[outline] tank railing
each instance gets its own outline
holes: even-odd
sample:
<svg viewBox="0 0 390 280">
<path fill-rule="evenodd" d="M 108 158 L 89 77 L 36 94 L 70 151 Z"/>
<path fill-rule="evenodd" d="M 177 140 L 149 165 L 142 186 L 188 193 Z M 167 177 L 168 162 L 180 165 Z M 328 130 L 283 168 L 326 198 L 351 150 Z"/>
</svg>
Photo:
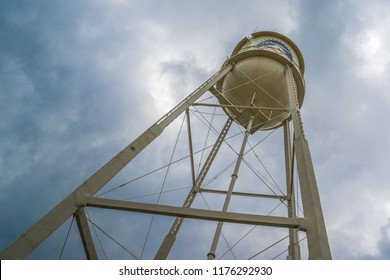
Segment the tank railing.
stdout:
<svg viewBox="0 0 390 280">
<path fill-rule="evenodd" d="M 294 58 L 292 60 L 281 50 L 277 47 L 269 46 L 263 46 L 259 47 L 255 45 L 251 45 L 246 47 L 244 47 L 238 51 L 235 55 L 242 53 L 251 49 L 256 50 L 269 51 L 267 52 L 275 53 L 288 59 L 296 68 L 300 69 L 300 67 L 298 63 L 297 63 L 295 59 L 295 55 L 291 56 Z M 271 49 L 272 51 L 269 50 Z"/>
<path fill-rule="evenodd" d="M 284 108 L 270 107 L 266 107 L 249 105 L 245 105 L 225 104 L 219 104 L 199 103 L 193 103 L 192 106 L 198 106 L 217 107 L 231 108 L 242 109 L 252 109 L 257 110 L 276 111 L 288 112 L 291 110 L 288 108 Z"/>
</svg>

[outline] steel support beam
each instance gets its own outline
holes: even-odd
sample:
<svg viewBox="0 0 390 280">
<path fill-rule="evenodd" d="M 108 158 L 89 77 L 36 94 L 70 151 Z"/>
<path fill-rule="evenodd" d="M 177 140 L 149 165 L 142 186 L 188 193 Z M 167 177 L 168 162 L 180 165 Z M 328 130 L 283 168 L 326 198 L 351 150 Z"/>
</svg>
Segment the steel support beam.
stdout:
<svg viewBox="0 0 390 280">
<path fill-rule="evenodd" d="M 188 218 L 213 221 L 255 225 L 262 226 L 269 226 L 285 228 L 294 228 L 302 230 L 305 230 L 306 226 L 306 220 L 303 218 L 293 218 L 269 216 L 248 214 L 228 212 L 225 212 L 210 210 L 178 207 L 174 206 L 160 205 L 127 201 L 108 199 L 93 197 L 84 197 L 83 202 L 85 206 L 92 207 L 125 211 L 136 212 L 151 214 Z"/>
<path fill-rule="evenodd" d="M 76 213 L 75 215 L 82 242 L 87 259 L 92 260 L 97 260 L 98 258 L 96 250 L 94 244 L 93 240 L 88 223 L 84 207 L 80 207 Z"/>
<path fill-rule="evenodd" d="M 65 221 L 78 210 L 78 206 L 76 202 L 76 197 L 80 194 L 88 196 L 92 196 L 95 194 L 147 146 L 162 133 L 165 128 L 208 90 L 231 70 L 233 66 L 229 64 L 222 69 L 205 82 L 192 93 L 166 114 L 142 134 L 104 165 L 88 179 L 56 206 L 44 216 L 35 224 L 5 249 L 0 255 L 0 259 L 23 259 L 30 253 L 43 241 L 50 235 Z"/>
<path fill-rule="evenodd" d="M 285 159 L 286 181 L 287 197 L 288 217 L 292 218 L 296 218 L 296 210 L 293 177 L 293 155 L 291 147 L 291 139 L 290 124 L 288 118 L 284 124 L 284 137 Z M 288 259 L 297 260 L 301 258 L 300 252 L 300 248 L 298 240 L 298 232 L 293 229 L 289 229 L 289 236 Z"/>
<path fill-rule="evenodd" d="M 196 178 L 195 173 L 194 158 L 193 147 L 192 138 L 191 125 L 189 109 L 187 107 L 186 111 L 187 129 L 188 134 L 188 138 L 190 157 L 191 175 L 192 180 L 192 184 L 195 185 Z"/>
<path fill-rule="evenodd" d="M 248 123 L 240 150 L 235 167 L 231 176 L 231 180 L 228 189 L 222 210 L 222 213 L 226 213 L 228 209 L 232 195 L 236 180 L 237 180 L 238 176 L 239 169 L 244 155 L 245 149 L 251 129 L 254 117 L 251 117 Z M 222 230 L 223 222 L 219 221 L 217 225 L 216 231 L 212 242 L 210 250 L 207 256 L 209 260 L 215 259 L 216 250 Z"/>
<path fill-rule="evenodd" d="M 297 167 L 300 185 L 304 215 L 308 220 L 307 237 L 308 241 L 309 259 L 322 259 L 326 260 L 331 259 L 331 254 L 326 230 L 320 199 L 313 167 L 308 143 L 304 137 L 300 136 L 299 138 L 295 139 L 294 143 L 296 152 L 297 163 Z"/>
<path fill-rule="evenodd" d="M 234 196 L 254 197 L 258 198 L 277 199 L 282 200 L 286 200 L 289 198 L 286 196 L 271 195 L 265 194 L 252 193 L 242 192 L 237 192 L 233 191 L 232 194 Z M 227 194 L 227 191 L 220 190 L 206 189 L 201 189 L 200 192 L 212 193 L 217 194 Z"/>
<path fill-rule="evenodd" d="M 248 105 L 249 106 L 242 105 L 238 105 L 222 104 L 218 104 L 200 103 L 194 103 L 193 106 L 197 106 L 214 107 L 228 108 L 241 109 L 261 110 L 277 111 L 281 111 L 288 112 L 289 110 L 289 108 L 265 107 L 254 106 Z"/>
<path fill-rule="evenodd" d="M 197 194 L 200 190 L 200 188 L 207 174 L 209 169 L 213 162 L 217 153 L 223 142 L 230 128 L 233 121 L 231 118 L 228 118 L 218 137 L 203 166 L 199 173 L 199 174 L 194 183 L 192 188 L 183 204 L 183 208 L 190 208 Z M 166 259 L 176 239 L 177 234 L 180 229 L 183 222 L 183 217 L 177 217 L 172 225 L 170 230 L 164 239 L 157 252 L 155 256 L 155 260 L 161 260 Z"/>
<path fill-rule="evenodd" d="M 307 235 L 308 243 L 309 259 L 331 259 L 331 255 L 322 209 L 316 180 L 310 152 L 308 143 L 305 137 L 299 107 L 295 82 L 292 71 L 291 66 L 286 66 L 286 75 L 292 113 L 291 113 L 294 129 L 294 146 L 296 153 L 296 161 L 301 192 L 304 215 L 308 220 Z"/>
</svg>

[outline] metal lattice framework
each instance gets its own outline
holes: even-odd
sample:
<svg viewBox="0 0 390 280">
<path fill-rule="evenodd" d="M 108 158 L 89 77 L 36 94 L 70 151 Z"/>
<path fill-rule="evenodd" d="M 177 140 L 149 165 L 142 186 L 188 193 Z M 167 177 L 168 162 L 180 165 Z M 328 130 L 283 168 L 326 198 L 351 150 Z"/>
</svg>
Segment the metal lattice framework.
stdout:
<svg viewBox="0 0 390 280">
<path fill-rule="evenodd" d="M 319 196 L 308 144 L 304 134 L 292 65 L 286 64 L 285 73 L 290 101 L 290 107 L 286 109 L 258 107 L 254 104 L 238 105 L 224 98 L 218 88 L 218 82 L 234 68 L 234 64 L 228 61 L 222 68 L 182 101 L 104 165 L 22 235 L 6 248 L 0 255 L 1 259 L 22 259 L 27 256 L 46 239 L 61 225 L 72 216 L 76 219 L 85 254 L 88 259 L 99 259 L 86 209 L 90 207 L 175 217 L 171 227 L 155 255 L 155 259 L 164 259 L 168 257 L 184 219 L 194 219 L 216 221 L 217 226 L 208 255 L 208 259 L 214 259 L 224 223 L 244 224 L 258 226 L 284 228 L 288 229 L 288 259 L 301 259 L 298 232 L 306 232 L 309 259 L 327 259 L 331 258 Z M 253 115 L 246 126 L 240 150 L 238 154 L 227 190 L 217 190 L 202 188 L 203 182 L 219 151 L 234 120 L 234 116 L 230 115 L 219 132 L 217 138 L 199 172 L 195 174 L 194 153 L 192 144 L 193 136 L 191 130 L 189 108 L 202 106 L 228 108 L 234 112 L 255 112 L 264 116 L 271 110 L 287 110 L 292 113 L 282 126 L 284 138 L 285 172 L 286 190 L 285 195 L 238 192 L 234 190 L 241 164 L 244 160 L 248 139 L 251 135 Z M 151 143 L 182 113 L 186 114 L 191 171 L 192 186 L 181 207 L 177 206 L 103 198 L 95 196 L 110 180 Z M 287 217 L 277 216 L 229 212 L 229 203 L 233 196 L 242 196 L 266 199 L 277 199 L 287 206 Z M 212 193 L 225 196 L 222 210 L 201 209 L 192 207 L 195 197 L 200 193 Z M 296 201 L 294 190 L 298 187 L 294 183 L 294 173 L 295 167 L 298 172 L 299 184 L 303 209 L 303 217 L 297 217 Z M 214 104 L 197 102 L 206 92 L 210 92 L 220 103 Z M 290 130 L 290 121 L 293 125 L 293 134 Z"/>
</svg>

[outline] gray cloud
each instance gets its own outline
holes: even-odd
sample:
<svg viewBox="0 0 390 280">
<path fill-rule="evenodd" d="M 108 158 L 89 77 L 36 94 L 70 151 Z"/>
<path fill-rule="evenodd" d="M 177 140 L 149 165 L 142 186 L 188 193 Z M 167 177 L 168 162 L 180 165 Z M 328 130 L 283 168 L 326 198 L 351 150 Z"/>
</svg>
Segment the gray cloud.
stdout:
<svg viewBox="0 0 390 280">
<path fill-rule="evenodd" d="M 386 198 L 390 195 L 385 178 L 390 167 L 386 155 L 390 154 L 387 110 L 390 100 L 387 92 L 389 68 L 388 36 L 386 32 L 388 4 L 384 0 L 369 4 L 349 1 L 321 1 L 280 1 L 228 1 L 188 2 L 130 1 L 66 1 L 41 1 L 27 4 L 23 1 L 6 1 L 0 5 L 0 131 L 0 189 L 0 202 L 5 210 L 0 215 L 1 249 L 17 237 L 105 162 L 218 69 L 238 41 L 255 30 L 273 30 L 290 36 L 301 49 L 305 58 L 307 91 L 302 111 L 305 130 L 311 147 L 334 259 L 389 258 L 387 233 L 390 208 Z M 154 149 L 152 155 L 142 154 L 108 188 L 134 177 L 132 169 L 156 168 L 167 163 L 176 135 L 173 131 L 180 127 L 181 118 Z M 55 258 L 61 249 L 54 241 L 63 238 L 70 221 L 30 258 Z M 157 218 L 155 228 L 162 228 L 150 238 L 144 257 L 150 257 L 170 223 L 166 218 Z M 115 222 L 106 215 L 101 218 L 95 217 L 97 223 L 107 222 L 107 228 L 114 228 L 123 223 L 133 224 L 134 216 L 123 215 Z M 157 186 L 151 192 L 158 191 L 164 170 L 143 184 Z M 198 238 L 199 246 L 196 254 L 201 259 L 210 244 Z M 143 246 L 123 240 L 138 256 Z M 135 235 L 145 231 L 146 221 L 131 232 Z M 139 195 L 135 189 L 121 191 L 120 195 Z M 189 220 L 184 233 L 193 231 L 197 227 Z M 177 180 L 171 178 L 166 187 L 178 188 Z M 189 241 L 184 234 L 178 237 L 178 246 Z M 204 231 L 213 231 L 214 224 L 204 222 Z M 177 251 L 173 257 L 188 257 L 189 252 Z M 270 149 L 263 153 L 267 161 L 274 155 Z M 78 238 L 70 242 L 70 248 L 79 248 Z M 47 250 L 52 244 L 56 249 L 52 256 Z M 186 194 L 185 190 L 178 195 L 179 204 Z M 173 197 L 167 194 L 162 198 L 172 202 Z M 67 258 L 77 258 L 68 249 Z M 215 208 L 221 202 L 210 200 Z M 130 232 L 117 232 L 118 238 Z M 193 122 L 202 123 L 193 115 Z M 197 139 L 200 148 L 204 139 Z M 205 206 L 200 197 L 197 204 Z M 156 200 L 155 196 L 144 200 Z"/>
</svg>

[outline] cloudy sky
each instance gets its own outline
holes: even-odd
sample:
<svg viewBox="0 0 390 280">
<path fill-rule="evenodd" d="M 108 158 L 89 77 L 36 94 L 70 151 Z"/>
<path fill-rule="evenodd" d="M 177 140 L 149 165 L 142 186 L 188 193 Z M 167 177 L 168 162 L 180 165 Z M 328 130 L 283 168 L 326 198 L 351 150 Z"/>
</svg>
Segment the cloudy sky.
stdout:
<svg viewBox="0 0 390 280">
<path fill-rule="evenodd" d="M 279 32 L 291 38 L 300 48 L 305 60 L 306 95 L 302 110 L 303 122 L 312 153 L 333 259 L 390 259 L 390 189 L 388 175 L 390 168 L 390 136 L 388 111 L 390 107 L 390 41 L 387 30 L 390 23 L 390 3 L 386 1 L 312 1 L 306 0 L 249 1 L 90 0 L 78 1 L 37 0 L 5 0 L 0 3 L 0 203 L 0 251 L 14 240 L 108 160 L 210 76 L 217 71 L 239 40 L 255 31 L 268 30 Z M 165 165 L 170 158 L 156 153 L 152 156 L 141 156 L 135 168 Z M 57 258 L 62 245 L 57 245 L 55 254 L 44 248 L 30 258 Z M 139 257 L 143 240 L 129 245 Z M 156 219 L 154 229 L 173 220 Z M 68 221 L 60 234 L 62 241 L 72 221 Z M 133 178 L 133 174 L 124 174 L 116 184 Z M 134 217 L 118 217 L 122 221 L 131 222 Z M 204 226 L 213 232 L 216 225 L 210 223 Z M 154 257 L 145 249 L 144 259 Z M 104 224 L 104 214 L 95 224 Z M 176 134 L 172 133 L 171 140 L 165 142 L 174 143 Z M 180 128 L 183 118 L 179 118 L 176 128 Z M 150 236 L 149 244 L 159 243 Z M 78 258 L 69 253 L 64 258 Z M 178 252 L 176 257 L 190 257 Z M 185 238 L 178 243 L 186 246 Z M 191 239 L 197 243 L 198 236 Z"/>
</svg>

